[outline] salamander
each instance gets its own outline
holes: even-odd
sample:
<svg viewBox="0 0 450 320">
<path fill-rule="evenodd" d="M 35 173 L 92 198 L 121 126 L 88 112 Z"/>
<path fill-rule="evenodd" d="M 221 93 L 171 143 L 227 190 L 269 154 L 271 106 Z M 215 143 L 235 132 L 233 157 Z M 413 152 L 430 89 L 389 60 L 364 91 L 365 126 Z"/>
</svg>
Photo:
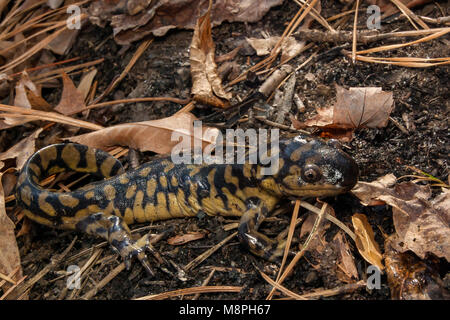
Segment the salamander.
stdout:
<svg viewBox="0 0 450 320">
<path fill-rule="evenodd" d="M 76 230 L 106 239 L 121 256 L 129 269 L 131 258 L 137 257 L 149 273 L 151 269 L 146 254 L 151 248 L 147 234 L 136 240 L 131 237 L 128 225 L 174 218 L 192 217 L 202 213 L 210 216 L 219 215 L 240 217 L 238 236 L 241 243 L 253 254 L 272 261 L 282 256 L 285 240 L 276 241 L 259 232 L 258 227 L 281 200 L 288 198 L 332 196 L 349 191 L 356 183 L 359 171 L 356 162 L 338 147 L 335 142 L 304 135 L 300 135 L 290 139 L 280 140 L 278 149 L 271 152 L 278 152 L 278 169 L 271 175 L 262 175 L 263 164 L 246 162 L 240 164 L 214 163 L 190 164 L 173 162 L 169 155 L 144 164 L 133 170 L 125 172 L 120 162 L 106 152 L 80 144 L 66 143 L 51 145 L 40 150 L 30 157 L 22 169 L 17 180 L 16 199 L 27 217 L 38 223 L 55 228 Z M 41 188 L 39 182 L 47 176 L 66 171 L 89 173 L 103 179 L 71 192 L 58 192 Z"/>
</svg>

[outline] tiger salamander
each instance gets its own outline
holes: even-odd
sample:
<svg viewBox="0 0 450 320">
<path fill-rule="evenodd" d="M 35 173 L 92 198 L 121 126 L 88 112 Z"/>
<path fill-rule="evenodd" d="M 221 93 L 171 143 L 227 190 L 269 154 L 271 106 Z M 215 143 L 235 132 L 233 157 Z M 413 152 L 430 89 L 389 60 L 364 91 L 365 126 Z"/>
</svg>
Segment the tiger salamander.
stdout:
<svg viewBox="0 0 450 320">
<path fill-rule="evenodd" d="M 261 164 L 175 164 L 169 156 L 146 163 L 136 169 L 125 173 L 119 161 L 104 151 L 73 143 L 51 145 L 40 150 L 30 157 L 22 169 L 17 182 L 16 197 L 26 216 L 41 224 L 56 228 L 76 230 L 104 238 L 123 258 L 129 269 L 131 257 L 137 257 L 149 273 L 150 269 L 145 252 L 151 249 L 147 234 L 136 241 L 131 237 L 128 225 L 174 218 L 191 217 L 203 212 L 208 215 L 236 216 L 241 217 L 238 229 L 238 238 L 251 252 L 268 260 L 273 260 L 283 254 L 285 241 L 276 241 L 257 231 L 263 220 L 283 198 L 313 197 L 333 196 L 350 190 L 357 182 L 358 170 L 357 163 L 331 141 L 327 142 L 313 137 L 301 135 L 279 143 L 279 170 L 273 175 L 261 175 Z M 44 177 L 64 171 L 72 171 L 89 173 L 104 179 L 71 192 L 62 193 L 41 188 L 38 184 Z"/>
</svg>

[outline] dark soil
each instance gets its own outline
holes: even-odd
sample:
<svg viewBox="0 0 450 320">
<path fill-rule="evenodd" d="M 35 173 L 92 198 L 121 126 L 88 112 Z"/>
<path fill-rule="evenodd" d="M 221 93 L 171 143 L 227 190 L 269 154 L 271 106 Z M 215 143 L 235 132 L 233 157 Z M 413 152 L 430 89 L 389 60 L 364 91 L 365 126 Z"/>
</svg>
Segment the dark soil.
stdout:
<svg viewBox="0 0 450 320">
<path fill-rule="evenodd" d="M 390 120 L 386 128 L 358 130 L 346 149 L 360 165 L 360 181 L 371 181 L 390 172 L 398 177 L 412 173 L 405 165 L 414 166 L 444 181 L 448 181 L 449 167 L 449 144 L 448 121 L 449 105 L 448 66 L 425 68 L 409 68 L 380 64 L 352 62 L 338 51 L 333 54 L 325 55 L 308 64 L 297 73 L 296 91 L 306 106 L 306 112 L 290 111 L 302 120 L 312 117 L 316 107 L 331 105 L 335 96 L 334 84 L 349 87 L 377 86 L 394 93 L 395 107 L 391 117 L 405 127 L 405 118 L 413 125 L 404 132 Z M 138 262 L 133 263 L 131 270 L 124 270 L 95 295 L 93 299 L 127 299 L 201 285 L 213 267 L 224 267 L 215 272 L 208 285 L 244 286 L 242 293 L 224 293 L 202 294 L 200 299 L 265 299 L 271 288 L 259 274 L 257 268 L 274 278 L 280 265 L 262 260 L 242 250 L 236 238 L 222 247 L 199 266 L 186 273 L 185 278 L 179 277 L 173 265 L 164 266 L 170 274 L 155 266 L 156 277 L 150 279 Z M 189 47 L 193 33 L 189 31 L 174 31 L 154 41 L 127 76 L 105 101 L 128 97 L 172 96 L 184 99 L 189 97 L 191 85 L 189 58 Z M 235 230 L 224 231 L 223 226 L 232 221 L 221 217 L 204 217 L 154 223 L 150 229 L 152 233 L 160 233 L 169 229 L 171 236 L 197 230 L 207 230 L 206 238 L 180 246 L 170 246 L 164 238 L 154 246 L 166 258 L 172 260 L 175 265 L 184 266 L 210 247 L 218 243 Z M 31 234 L 19 239 L 24 274 L 31 278 L 49 263 L 53 256 L 64 251 L 77 234 L 78 238 L 68 258 L 102 241 L 73 232 L 63 232 L 33 224 Z M 121 73 L 134 53 L 137 45 L 124 50 L 110 38 L 96 52 L 95 47 L 111 34 L 111 29 L 87 25 L 68 57 L 81 56 L 88 62 L 102 57 L 106 61 L 98 67 L 99 92 L 103 92 L 115 76 Z M 225 23 L 213 29 L 217 56 L 231 51 L 248 37 L 261 37 L 261 31 L 280 36 L 298 8 L 294 2 L 286 1 L 282 6 L 274 8 L 259 22 L 251 24 L 237 23 Z M 299 294 L 317 289 L 328 289 L 344 285 L 337 275 L 335 265 L 339 253 L 329 250 L 324 254 L 307 253 L 297 264 L 293 273 L 284 283 L 287 288 Z M 173 114 L 182 107 L 172 102 L 154 102 L 123 105 L 94 110 L 89 114 L 89 118 L 103 125 L 163 118 Z M 351 227 L 351 215 L 359 211 L 368 217 L 383 252 L 383 234 L 393 234 L 392 212 L 388 206 L 364 207 L 350 193 L 326 201 L 334 208 L 337 218 Z M 66 270 L 69 264 L 83 265 L 91 256 L 90 252 L 75 260 L 61 265 L 34 285 L 30 293 L 30 299 L 57 299 L 65 288 L 66 280 L 59 271 Z M 400 49 L 389 54 L 394 56 L 447 57 L 449 37 Z M 85 293 L 120 263 L 120 259 L 107 247 L 103 247 L 100 264 L 96 264 L 78 298 Z M 380 290 L 360 289 L 351 293 L 335 296 L 330 299 L 390 299 L 390 291 L 384 274 Z M 277 216 L 278 222 L 263 224 L 263 232 L 272 237 L 289 226 L 290 214 Z M 235 60 L 242 71 L 262 59 L 246 48 L 240 51 Z M 382 23 L 382 32 L 413 29 L 405 18 Z M 343 4 L 335 1 L 322 1 L 323 14 L 328 17 L 343 11 Z M 360 279 L 366 279 L 367 264 L 353 246 L 353 251 Z M 441 16 L 434 3 L 415 10 L 418 15 L 424 12 L 431 17 Z M 251 88 L 246 81 L 233 87 L 233 94 L 244 98 Z M 9 134 L 11 146 L 33 127 L 29 126 Z M 216 111 L 209 107 L 200 106 L 192 112 L 201 118 Z M 290 62 L 294 67 L 302 63 L 313 51 L 309 50 Z M 57 101 L 61 91 L 47 91 L 47 101 Z M 332 239 L 339 229 L 332 224 L 327 230 L 326 239 Z M 137 152 L 139 162 L 150 160 L 155 154 Z M 321 43 L 320 52 L 324 53 L 335 46 Z M 250 124 L 255 127 L 268 127 L 256 120 Z M 62 132 L 59 137 L 73 135 L 58 125 Z M 218 117 L 214 121 L 221 124 L 227 117 Z M 440 5 L 447 11 L 449 6 L 441 0 Z M 345 28 L 351 31 L 352 17 Z M 371 44 L 377 46 L 390 43 L 386 41 Z M 292 212 L 292 204 L 286 204 L 288 212 Z M 359 25 L 364 26 L 363 13 Z M 70 297 L 70 290 L 64 297 Z"/>
</svg>

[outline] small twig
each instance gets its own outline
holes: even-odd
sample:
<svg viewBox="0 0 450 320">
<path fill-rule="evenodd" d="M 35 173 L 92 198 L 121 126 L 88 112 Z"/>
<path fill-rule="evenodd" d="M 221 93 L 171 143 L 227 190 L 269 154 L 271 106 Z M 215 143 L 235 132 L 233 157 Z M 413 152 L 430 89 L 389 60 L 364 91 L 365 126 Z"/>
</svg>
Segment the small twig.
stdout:
<svg viewBox="0 0 450 320">
<path fill-rule="evenodd" d="M 339 227 L 345 232 L 354 240 L 356 239 L 356 236 L 353 231 L 352 231 L 344 224 L 336 218 L 331 215 L 327 213 L 325 213 L 325 218 Z M 301 206 L 318 215 L 320 214 L 320 210 L 316 207 L 304 201 L 302 203 L 301 201 Z"/>
<path fill-rule="evenodd" d="M 353 30 L 352 43 L 352 61 L 354 65 L 356 61 L 356 55 L 357 37 L 357 20 L 358 16 L 359 0 L 357 0 L 356 3 L 355 13 Z"/>
<path fill-rule="evenodd" d="M 115 78 L 107 88 L 100 96 L 95 99 L 93 104 L 97 104 L 100 101 L 106 96 L 122 81 L 132 68 L 140 57 L 150 45 L 153 41 L 153 39 L 149 39 L 142 42 L 138 48 L 128 64 L 119 76 Z"/>
<path fill-rule="evenodd" d="M 180 289 L 176 290 L 153 295 L 146 296 L 135 299 L 136 300 L 160 300 L 176 296 L 192 294 L 203 293 L 224 292 L 239 293 L 243 287 L 235 286 L 202 286 L 198 287 Z"/>
<path fill-rule="evenodd" d="M 281 124 L 271 121 L 267 119 L 263 116 L 255 116 L 254 118 L 266 124 L 283 130 L 288 131 L 295 132 L 299 133 L 310 134 L 309 132 L 305 131 L 306 130 L 292 128 L 286 125 Z"/>
<path fill-rule="evenodd" d="M 209 249 L 190 262 L 183 268 L 186 272 L 193 268 L 197 266 L 221 247 L 237 235 L 237 232 L 234 232 L 234 233 L 230 235 L 223 240 L 219 243 Z"/>
<path fill-rule="evenodd" d="M 391 120 L 397 128 L 401 131 L 406 134 L 409 134 L 408 130 L 396 120 L 390 116 L 389 115 L 389 120 Z"/>
<path fill-rule="evenodd" d="M 374 30 L 366 31 L 368 30 L 363 30 L 356 32 L 357 42 L 364 44 L 367 44 L 383 40 L 388 40 L 396 38 L 413 37 L 421 36 L 441 31 L 446 28 L 435 28 L 433 29 L 401 31 L 397 32 L 383 33 Z M 352 42 L 353 33 L 350 31 L 341 30 L 337 31 L 306 30 L 298 30 L 293 36 L 298 40 L 310 41 L 318 43 L 326 42 L 333 43 L 348 43 Z"/>
<path fill-rule="evenodd" d="M 209 282 L 214 274 L 216 270 L 217 269 L 212 269 L 208 275 L 202 283 L 202 285 L 203 287 L 208 285 Z M 196 293 L 192 299 L 193 300 L 197 300 L 199 298 L 200 294 L 201 293 L 197 293 L 197 295 Z"/>
<path fill-rule="evenodd" d="M 122 262 L 115 268 L 104 278 L 98 283 L 89 291 L 84 295 L 80 299 L 88 300 L 90 299 L 97 294 L 99 290 L 100 290 L 105 286 L 113 279 L 122 271 L 125 269 L 125 264 L 126 263 Z"/>
<path fill-rule="evenodd" d="M 316 234 L 319 226 L 326 214 L 326 209 L 328 205 L 324 203 L 316 220 L 304 244 L 300 250 L 294 257 L 286 268 L 284 272 L 277 282 L 279 285 L 284 281 L 298 261 L 301 258 Z M 273 288 L 269 294 L 267 299 L 271 299 L 275 291 L 275 288 Z M 301 201 L 300 206 L 302 202 Z"/>
</svg>

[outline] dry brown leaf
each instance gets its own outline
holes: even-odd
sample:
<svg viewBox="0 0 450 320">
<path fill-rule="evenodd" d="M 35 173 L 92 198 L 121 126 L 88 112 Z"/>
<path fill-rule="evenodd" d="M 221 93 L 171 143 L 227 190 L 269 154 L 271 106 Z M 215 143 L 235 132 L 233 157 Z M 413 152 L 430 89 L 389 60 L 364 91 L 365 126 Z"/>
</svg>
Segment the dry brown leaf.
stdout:
<svg viewBox="0 0 450 320">
<path fill-rule="evenodd" d="M 111 22 L 116 42 L 123 45 L 139 40 L 150 34 L 157 36 L 163 36 L 170 30 L 176 28 L 181 28 L 194 29 L 198 17 L 205 12 L 208 7 L 209 0 L 183 0 L 173 1 L 167 0 L 139 3 L 140 7 L 130 10 L 127 4 L 133 2 L 101 0 L 93 2 L 89 9 L 90 16 L 90 20 L 101 26 L 105 26 L 107 21 Z M 233 22 L 237 21 L 242 22 L 255 22 L 260 20 L 271 7 L 282 4 L 283 0 L 261 0 L 256 2 L 253 0 L 244 0 L 240 1 L 230 0 L 214 0 L 211 14 L 212 24 L 215 26 L 219 25 L 224 21 Z"/>
<path fill-rule="evenodd" d="M 188 233 L 181 235 L 177 235 L 168 239 L 167 242 L 171 245 L 180 245 L 196 240 L 201 239 L 205 237 L 205 233 L 199 232 L 188 232 Z"/>
<path fill-rule="evenodd" d="M 221 80 L 217 71 L 217 67 L 215 63 L 215 45 L 212 39 L 210 15 L 210 10 L 206 14 L 199 18 L 196 26 L 190 48 L 190 59 L 192 80 L 193 84 L 191 90 L 195 100 L 205 104 L 209 104 L 218 107 L 224 108 L 229 106 L 228 100 L 232 98 L 231 93 L 226 93 L 222 86 Z"/>
<path fill-rule="evenodd" d="M 68 75 L 64 72 L 62 72 L 63 88 L 61 99 L 58 105 L 53 109 L 65 115 L 73 114 L 83 110 L 87 107 L 84 102 L 84 97 L 82 92 L 77 89 Z"/>
<path fill-rule="evenodd" d="M 7 196 L 11 195 L 15 189 L 16 184 L 17 180 L 17 174 L 14 173 L 15 170 L 10 169 L 4 172 L 3 171 L 2 179 L 1 184 L 2 182 L 4 193 L 4 195 Z"/>
<path fill-rule="evenodd" d="M 97 69 L 93 67 L 93 69 L 83 75 L 78 86 L 78 90 L 82 95 L 85 100 L 88 95 L 92 85 L 92 83 L 97 73 Z"/>
<path fill-rule="evenodd" d="M 50 50 L 54 53 L 60 55 L 65 55 L 70 50 L 76 39 L 80 30 L 81 29 L 68 29 L 63 31 L 62 32 L 62 33 L 48 44 L 46 48 Z"/>
<path fill-rule="evenodd" d="M 281 38 L 282 37 L 277 36 L 273 36 L 265 39 L 249 38 L 246 39 L 249 44 L 255 49 L 257 55 L 260 56 L 270 54 L 272 50 Z M 280 49 L 281 51 L 281 61 L 285 61 L 294 57 L 304 48 L 305 42 L 301 42 L 297 41 L 294 37 L 288 37 L 283 39 Z"/>
<path fill-rule="evenodd" d="M 393 92 L 385 92 L 379 87 L 367 87 L 346 89 L 336 85 L 336 102 L 333 106 L 317 109 L 317 115 L 307 120 L 302 124 L 306 127 L 318 127 L 325 131 L 329 129 L 333 130 L 340 129 L 346 131 L 352 132 L 356 129 L 365 127 L 370 128 L 378 128 L 386 126 L 388 122 L 390 114 L 394 107 Z"/>
<path fill-rule="evenodd" d="M 401 253 L 398 249 L 400 241 L 396 235 L 392 235 L 385 240 L 385 259 L 387 278 L 391 293 L 391 298 L 397 300 L 411 300 L 450 299 L 450 294 L 445 288 L 439 276 L 439 268 L 436 259 L 429 259 L 422 261 L 410 252 Z"/>
<path fill-rule="evenodd" d="M 15 269 L 19 268 L 19 271 L 14 275 L 12 279 L 16 281 L 22 278 L 22 271 L 20 261 L 20 256 L 14 232 L 15 226 L 14 224 L 6 214 L 3 187 L 1 182 L 2 178 L 2 173 L 0 173 L 0 273 L 7 275 L 11 274 Z M 6 284 L 5 288 L 7 289 L 9 285 Z"/>
<path fill-rule="evenodd" d="M 176 132 L 183 136 L 191 139 L 191 145 L 194 146 L 194 132 L 193 121 L 197 119 L 193 114 L 183 112 L 166 118 L 141 122 L 116 125 L 89 133 L 68 138 L 68 140 L 104 150 L 112 146 L 120 145 L 125 146 L 143 151 L 152 151 L 161 154 L 166 154 L 170 153 L 173 147 L 179 143 L 178 141 L 171 141 L 172 132 Z M 203 138 L 201 137 L 202 147 L 214 143 L 219 131 L 215 128 L 206 127 L 202 127 Z"/>
<path fill-rule="evenodd" d="M 0 160 L 3 160 L 16 158 L 16 170 L 20 170 L 28 159 L 35 151 L 35 141 L 43 129 L 41 127 L 29 136 L 23 139 L 17 143 L 12 147 L 6 151 L 0 154 Z"/>
<path fill-rule="evenodd" d="M 394 194 L 381 195 L 379 198 L 393 207 L 393 215 L 394 225 L 400 241 L 404 242 L 404 250 L 411 250 L 421 258 L 424 259 L 429 251 L 439 257 L 443 257 L 450 262 L 450 221 L 450 191 L 446 189 L 432 200 L 430 199 L 431 193 L 429 186 L 422 186 L 409 182 L 397 185 L 394 189 Z"/>
<path fill-rule="evenodd" d="M 354 257 L 351 252 L 348 242 L 346 241 L 342 231 L 339 231 L 334 238 L 333 241 L 340 253 L 340 261 L 338 264 L 339 269 L 345 274 L 345 278 L 341 277 L 341 281 L 342 280 L 348 283 L 354 282 L 355 279 L 358 280 L 358 274 L 354 260 Z"/>
<path fill-rule="evenodd" d="M 352 222 L 355 232 L 356 237 L 355 242 L 358 250 L 363 258 L 371 264 L 377 266 L 381 270 L 385 269 L 382 263 L 383 257 L 380 251 L 379 247 L 374 238 L 374 234 L 372 228 L 369 223 L 365 215 L 356 213 L 352 217 Z"/>
<path fill-rule="evenodd" d="M 356 185 L 351 191 L 354 195 L 358 197 L 363 205 L 367 206 L 380 205 L 384 204 L 384 202 L 377 199 L 380 195 L 387 193 L 389 188 L 394 186 L 397 180 L 393 174 L 388 174 L 379 178 L 375 181 L 369 183 L 367 182 L 358 181 Z"/>
<path fill-rule="evenodd" d="M 20 107 L 28 109 L 33 109 L 46 111 L 50 111 L 51 107 L 41 96 L 41 88 L 37 86 L 31 81 L 27 72 L 22 72 L 20 80 L 16 83 L 15 90 L 14 105 Z M 30 121 L 20 117 L 16 118 L 5 117 L 4 123 L 10 126 L 15 126 L 23 124 Z"/>
</svg>

